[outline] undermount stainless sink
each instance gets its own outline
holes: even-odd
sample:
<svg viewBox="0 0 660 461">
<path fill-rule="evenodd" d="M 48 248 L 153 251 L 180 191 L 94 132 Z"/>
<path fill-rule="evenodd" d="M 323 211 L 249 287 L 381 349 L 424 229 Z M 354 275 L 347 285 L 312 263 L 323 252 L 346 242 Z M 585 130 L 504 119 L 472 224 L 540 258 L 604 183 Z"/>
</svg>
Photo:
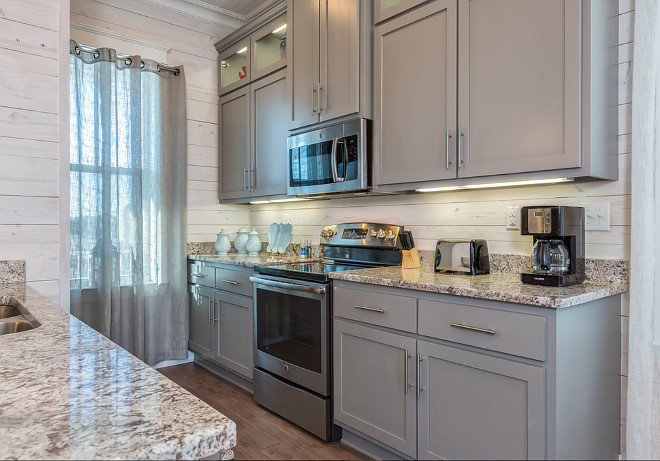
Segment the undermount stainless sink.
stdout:
<svg viewBox="0 0 660 461">
<path fill-rule="evenodd" d="M 6 320 L 4 321 L 0 321 L 0 335 L 2 335 L 20 332 L 30 330 L 34 328 L 32 324 L 25 320 Z"/>
<path fill-rule="evenodd" d="M 0 305 L 0 319 L 4 319 L 21 315 L 21 313 L 17 307 L 12 305 Z"/>
</svg>

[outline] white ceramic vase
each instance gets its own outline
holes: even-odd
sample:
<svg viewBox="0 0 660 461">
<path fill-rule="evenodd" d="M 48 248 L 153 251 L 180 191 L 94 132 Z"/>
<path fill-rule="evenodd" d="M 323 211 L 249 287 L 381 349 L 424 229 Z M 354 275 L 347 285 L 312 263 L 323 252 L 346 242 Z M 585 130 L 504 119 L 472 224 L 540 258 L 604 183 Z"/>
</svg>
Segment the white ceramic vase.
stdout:
<svg viewBox="0 0 660 461">
<path fill-rule="evenodd" d="M 224 229 L 221 229 L 221 232 L 217 234 L 217 238 L 215 244 L 215 248 L 218 255 L 226 255 L 231 248 L 231 243 L 228 234 L 224 232 Z"/>
<path fill-rule="evenodd" d="M 238 230 L 236 238 L 234 242 L 234 247 L 238 254 L 246 254 L 246 248 L 249 237 L 248 230 L 243 227 Z"/>
<path fill-rule="evenodd" d="M 256 255 L 261 251 L 262 245 L 258 232 L 254 228 L 249 234 L 247 243 L 246 248 L 249 254 L 253 256 Z"/>
</svg>

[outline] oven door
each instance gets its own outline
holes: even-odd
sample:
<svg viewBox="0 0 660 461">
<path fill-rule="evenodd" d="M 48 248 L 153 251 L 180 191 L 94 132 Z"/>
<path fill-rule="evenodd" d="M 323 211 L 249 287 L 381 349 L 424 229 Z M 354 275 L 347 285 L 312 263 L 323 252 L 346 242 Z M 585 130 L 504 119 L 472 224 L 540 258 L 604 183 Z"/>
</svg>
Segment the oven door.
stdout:
<svg viewBox="0 0 660 461">
<path fill-rule="evenodd" d="M 303 281 L 260 275 L 249 278 L 254 284 L 255 314 L 254 336 L 255 340 L 255 366 L 324 396 L 330 396 L 329 368 L 329 301 L 330 291 L 327 284 Z"/>
</svg>

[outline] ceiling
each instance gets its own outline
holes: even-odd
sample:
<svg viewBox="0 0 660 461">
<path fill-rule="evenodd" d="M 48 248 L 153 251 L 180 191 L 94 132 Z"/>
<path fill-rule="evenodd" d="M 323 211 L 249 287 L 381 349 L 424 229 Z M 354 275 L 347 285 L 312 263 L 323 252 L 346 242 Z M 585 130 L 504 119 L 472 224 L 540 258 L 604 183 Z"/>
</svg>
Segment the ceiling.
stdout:
<svg viewBox="0 0 660 461">
<path fill-rule="evenodd" d="M 279 2 L 281 0 L 183 0 L 186 2 L 232 17 L 236 18 L 242 21 L 248 21 L 272 5 Z"/>
</svg>

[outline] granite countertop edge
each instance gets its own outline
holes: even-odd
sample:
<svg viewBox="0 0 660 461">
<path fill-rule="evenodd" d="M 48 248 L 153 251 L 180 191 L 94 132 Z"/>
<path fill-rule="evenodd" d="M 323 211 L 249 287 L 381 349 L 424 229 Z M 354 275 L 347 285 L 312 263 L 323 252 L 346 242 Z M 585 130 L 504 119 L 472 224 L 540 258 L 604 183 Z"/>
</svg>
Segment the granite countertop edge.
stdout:
<svg viewBox="0 0 660 461">
<path fill-rule="evenodd" d="M 296 254 L 274 255 L 262 252 L 256 255 L 249 255 L 233 253 L 228 253 L 227 255 L 207 254 L 190 254 L 186 257 L 190 260 L 231 265 L 243 267 L 268 266 L 286 264 L 316 262 L 322 260 L 319 258 L 314 258 L 302 257 Z"/>
<path fill-rule="evenodd" d="M 519 274 L 497 273 L 474 276 L 447 274 L 435 274 L 431 268 L 409 269 L 380 268 L 328 273 L 331 279 L 428 292 L 535 306 L 547 308 L 560 309 L 582 304 L 602 298 L 628 292 L 628 285 L 621 283 L 600 283 L 586 282 L 582 284 L 564 287 L 553 287 L 523 284 Z"/>
<path fill-rule="evenodd" d="M 0 283 L 0 303 L 16 305 L 29 322 L 37 326 L 31 330 L 0 336 L 0 374 L 3 378 L 2 413 L 16 421 L 13 425 L 3 427 L 0 439 L 5 457 L 13 459 L 201 459 L 234 447 L 236 443 L 236 426 L 234 422 L 50 301 L 22 282 Z M 117 369 L 118 362 L 129 367 L 131 376 L 123 381 L 116 376 L 127 371 Z M 105 384 L 103 395 L 97 395 L 89 386 Z M 93 418 L 84 418 L 73 424 L 83 413 L 92 410 Z M 94 366 L 86 367 L 81 362 L 94 357 Z M 17 349 L 21 351 L 21 363 L 15 361 Z M 76 374 L 83 372 L 85 379 Z"/>
</svg>

